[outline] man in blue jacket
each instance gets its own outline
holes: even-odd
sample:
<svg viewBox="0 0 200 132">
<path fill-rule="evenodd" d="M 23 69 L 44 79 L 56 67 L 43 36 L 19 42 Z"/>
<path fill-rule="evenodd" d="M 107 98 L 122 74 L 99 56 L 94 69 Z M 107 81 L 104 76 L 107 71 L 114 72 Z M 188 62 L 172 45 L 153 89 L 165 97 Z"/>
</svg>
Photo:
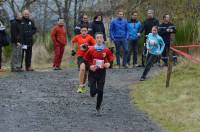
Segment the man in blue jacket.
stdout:
<svg viewBox="0 0 200 132">
<path fill-rule="evenodd" d="M 116 52 L 117 64 L 118 68 L 120 68 L 120 49 L 122 46 L 124 54 L 123 57 L 123 66 L 124 68 L 128 68 L 127 64 L 128 50 L 128 45 L 127 41 L 128 37 L 128 24 L 127 20 L 126 20 L 123 18 L 124 14 L 122 10 L 119 10 L 118 13 L 117 18 L 113 19 L 110 25 L 110 37 L 112 42 L 114 42 L 116 48 Z"/>
<path fill-rule="evenodd" d="M 133 66 L 137 67 L 138 65 L 137 61 L 138 51 L 138 44 L 137 44 L 139 37 L 140 39 L 141 34 L 139 32 L 141 28 L 141 22 L 138 20 L 137 19 L 138 13 L 137 12 L 133 12 L 132 15 L 132 17 L 129 23 L 128 24 L 128 32 L 129 48 L 128 57 L 127 61 L 130 66 L 131 55 L 133 51 L 134 56 L 133 57 Z"/>
</svg>

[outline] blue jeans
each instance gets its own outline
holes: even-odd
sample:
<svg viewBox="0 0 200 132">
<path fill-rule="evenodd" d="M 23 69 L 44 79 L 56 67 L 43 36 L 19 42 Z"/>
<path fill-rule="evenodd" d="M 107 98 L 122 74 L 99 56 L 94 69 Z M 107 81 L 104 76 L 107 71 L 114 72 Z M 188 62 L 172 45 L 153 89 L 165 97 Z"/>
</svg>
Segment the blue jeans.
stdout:
<svg viewBox="0 0 200 132">
<path fill-rule="evenodd" d="M 120 52 L 121 46 L 123 49 L 123 53 L 124 51 L 123 58 L 123 65 L 124 67 L 127 63 L 128 53 L 128 45 L 127 40 L 116 40 L 114 41 L 116 49 L 116 53 L 117 65 L 120 65 Z"/>
</svg>

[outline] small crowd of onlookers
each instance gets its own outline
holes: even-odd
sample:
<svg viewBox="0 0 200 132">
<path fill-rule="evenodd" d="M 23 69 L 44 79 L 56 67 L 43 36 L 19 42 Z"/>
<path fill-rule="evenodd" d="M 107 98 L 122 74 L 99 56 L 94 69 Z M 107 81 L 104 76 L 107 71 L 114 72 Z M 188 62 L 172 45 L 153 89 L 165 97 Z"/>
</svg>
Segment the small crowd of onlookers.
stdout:
<svg viewBox="0 0 200 132">
<path fill-rule="evenodd" d="M 113 48 L 115 45 L 116 65 L 117 68 L 123 67 L 125 68 L 142 66 L 149 70 L 153 63 L 153 62 L 163 60 L 165 66 L 168 64 L 168 53 L 170 46 L 171 34 L 176 32 L 176 26 L 170 22 L 170 15 L 168 14 L 163 15 L 163 22 L 160 24 L 158 19 L 154 15 L 154 10 L 147 10 L 147 17 L 142 23 L 138 18 L 138 12 L 134 11 L 132 12 L 130 20 L 124 19 L 124 12 L 121 10 L 117 10 L 117 17 L 112 20 L 110 24 L 109 31 L 110 42 L 112 46 L 110 48 L 111 51 L 114 52 Z M 11 72 L 20 72 L 25 70 L 28 71 L 33 71 L 31 64 L 32 52 L 33 40 L 33 36 L 36 32 L 36 28 L 34 22 L 30 18 L 30 13 L 28 10 L 24 10 L 22 13 L 18 13 L 14 20 L 11 21 L 11 26 L 10 30 L 12 47 Z M 67 42 L 65 23 L 63 18 L 59 18 L 57 24 L 53 27 L 51 33 L 51 37 L 54 45 L 54 49 L 53 70 L 61 70 L 61 64 L 65 46 Z M 81 34 L 81 29 L 83 26 L 87 27 L 86 33 L 95 39 L 95 34 L 101 32 L 104 38 L 104 43 L 106 43 L 108 39 L 107 36 L 102 15 L 96 15 L 91 24 L 89 21 L 88 15 L 84 14 L 79 24 L 76 25 L 74 31 L 75 36 Z M 2 47 L 6 45 L 9 41 L 5 32 L 5 28 L 0 21 L 0 68 L 1 70 Z M 142 37 L 144 31 L 144 39 L 143 37 L 145 43 L 143 47 L 142 57 L 141 64 L 138 64 L 138 49 L 139 45 L 138 42 Z M 25 68 L 23 68 L 23 61 L 25 58 Z M 121 63 L 121 54 L 123 59 L 122 65 Z M 77 54 L 73 49 L 72 54 Z M 145 72 L 142 78 L 146 77 Z M 123 56 L 121 51 L 121 47 L 123 50 Z M 114 62 L 110 62 L 112 67 L 113 63 Z M 85 43 L 84 40 L 81 42 Z"/>
</svg>

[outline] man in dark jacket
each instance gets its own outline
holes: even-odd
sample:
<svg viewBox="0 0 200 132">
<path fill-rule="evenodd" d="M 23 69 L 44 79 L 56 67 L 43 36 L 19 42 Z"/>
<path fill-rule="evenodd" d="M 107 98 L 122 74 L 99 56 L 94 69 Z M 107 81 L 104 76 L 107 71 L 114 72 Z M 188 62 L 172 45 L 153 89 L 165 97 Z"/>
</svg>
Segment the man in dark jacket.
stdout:
<svg viewBox="0 0 200 132">
<path fill-rule="evenodd" d="M 31 67 L 32 52 L 33 40 L 33 36 L 36 32 L 36 28 L 34 22 L 29 18 L 30 16 L 30 12 L 28 10 L 24 10 L 23 12 L 23 16 L 21 24 L 20 36 L 22 45 L 22 61 L 21 68 L 23 64 L 24 53 L 25 55 L 25 65 L 26 71 L 33 71 L 33 69 Z"/>
<path fill-rule="evenodd" d="M 22 48 L 20 36 L 20 29 L 22 17 L 21 13 L 19 13 L 16 18 L 16 20 L 15 18 L 12 22 L 11 20 L 11 36 L 12 48 L 12 52 L 11 67 L 11 72 L 21 72 L 22 70 L 21 66 L 22 52 Z"/>
<path fill-rule="evenodd" d="M 153 26 L 159 26 L 159 22 L 154 16 L 154 11 L 152 10 L 148 10 L 147 15 L 147 19 L 144 21 L 141 29 L 140 32 L 141 34 L 144 30 L 145 37 L 145 41 L 143 42 L 146 42 L 146 37 L 151 31 Z M 146 46 L 144 45 L 142 57 L 142 65 L 144 68 L 145 63 L 144 65 L 145 62 L 145 58 L 147 57 L 145 57 L 147 53 Z"/>
<path fill-rule="evenodd" d="M 106 37 L 105 28 L 102 18 L 103 19 L 101 15 L 98 15 L 94 17 L 94 20 L 92 24 L 92 35 L 95 39 L 95 34 L 98 33 L 102 33 L 104 38 L 104 41 L 106 41 Z"/>
<path fill-rule="evenodd" d="M 81 34 L 80 29 L 81 31 L 81 27 L 86 26 L 88 27 L 88 34 L 92 35 L 92 27 L 90 22 L 89 24 L 88 16 L 85 14 L 84 14 L 81 21 L 78 25 L 77 24 L 74 31 L 75 33 L 75 35 Z"/>
<path fill-rule="evenodd" d="M 167 14 L 166 13 L 163 17 L 164 22 L 159 26 L 159 34 L 163 39 L 165 43 L 165 47 L 164 50 L 162 54 L 162 60 L 164 61 L 164 65 L 167 66 L 168 64 L 168 53 L 170 48 L 171 34 L 176 32 L 176 28 L 174 24 L 170 22 L 170 16 Z M 174 55 L 174 62 L 176 61 L 176 57 Z"/>
</svg>

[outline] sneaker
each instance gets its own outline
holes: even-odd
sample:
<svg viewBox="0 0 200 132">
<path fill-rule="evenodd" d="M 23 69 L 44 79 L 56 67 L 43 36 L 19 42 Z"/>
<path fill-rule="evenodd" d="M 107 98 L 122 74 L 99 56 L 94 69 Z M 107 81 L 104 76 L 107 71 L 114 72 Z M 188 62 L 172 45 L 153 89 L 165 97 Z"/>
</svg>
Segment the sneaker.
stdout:
<svg viewBox="0 0 200 132">
<path fill-rule="evenodd" d="M 134 64 L 134 67 L 139 67 L 139 65 L 138 64 Z"/>
<path fill-rule="evenodd" d="M 79 87 L 77 91 L 77 93 L 81 93 L 82 91 L 82 87 Z"/>
<path fill-rule="evenodd" d="M 145 81 L 145 79 L 146 78 L 142 77 L 141 76 L 140 81 Z"/>
<path fill-rule="evenodd" d="M 53 70 L 62 70 L 62 69 L 58 67 L 54 67 Z"/>
<path fill-rule="evenodd" d="M 79 87 L 77 91 L 77 93 L 82 93 L 83 94 L 87 92 L 85 91 L 87 91 L 85 87 Z"/>
<path fill-rule="evenodd" d="M 96 105 L 96 111 L 97 111 L 96 115 L 99 116 L 101 116 L 101 107 L 97 107 Z"/>
<path fill-rule="evenodd" d="M 27 69 L 26 67 L 26 71 L 33 71 L 35 70 L 30 67 L 28 67 Z"/>
<path fill-rule="evenodd" d="M 126 69 L 130 67 L 126 64 L 127 65 L 124 65 L 122 66 Z"/>
<path fill-rule="evenodd" d="M 59 66 L 58 69 L 58 70 L 62 70 Z"/>
</svg>

